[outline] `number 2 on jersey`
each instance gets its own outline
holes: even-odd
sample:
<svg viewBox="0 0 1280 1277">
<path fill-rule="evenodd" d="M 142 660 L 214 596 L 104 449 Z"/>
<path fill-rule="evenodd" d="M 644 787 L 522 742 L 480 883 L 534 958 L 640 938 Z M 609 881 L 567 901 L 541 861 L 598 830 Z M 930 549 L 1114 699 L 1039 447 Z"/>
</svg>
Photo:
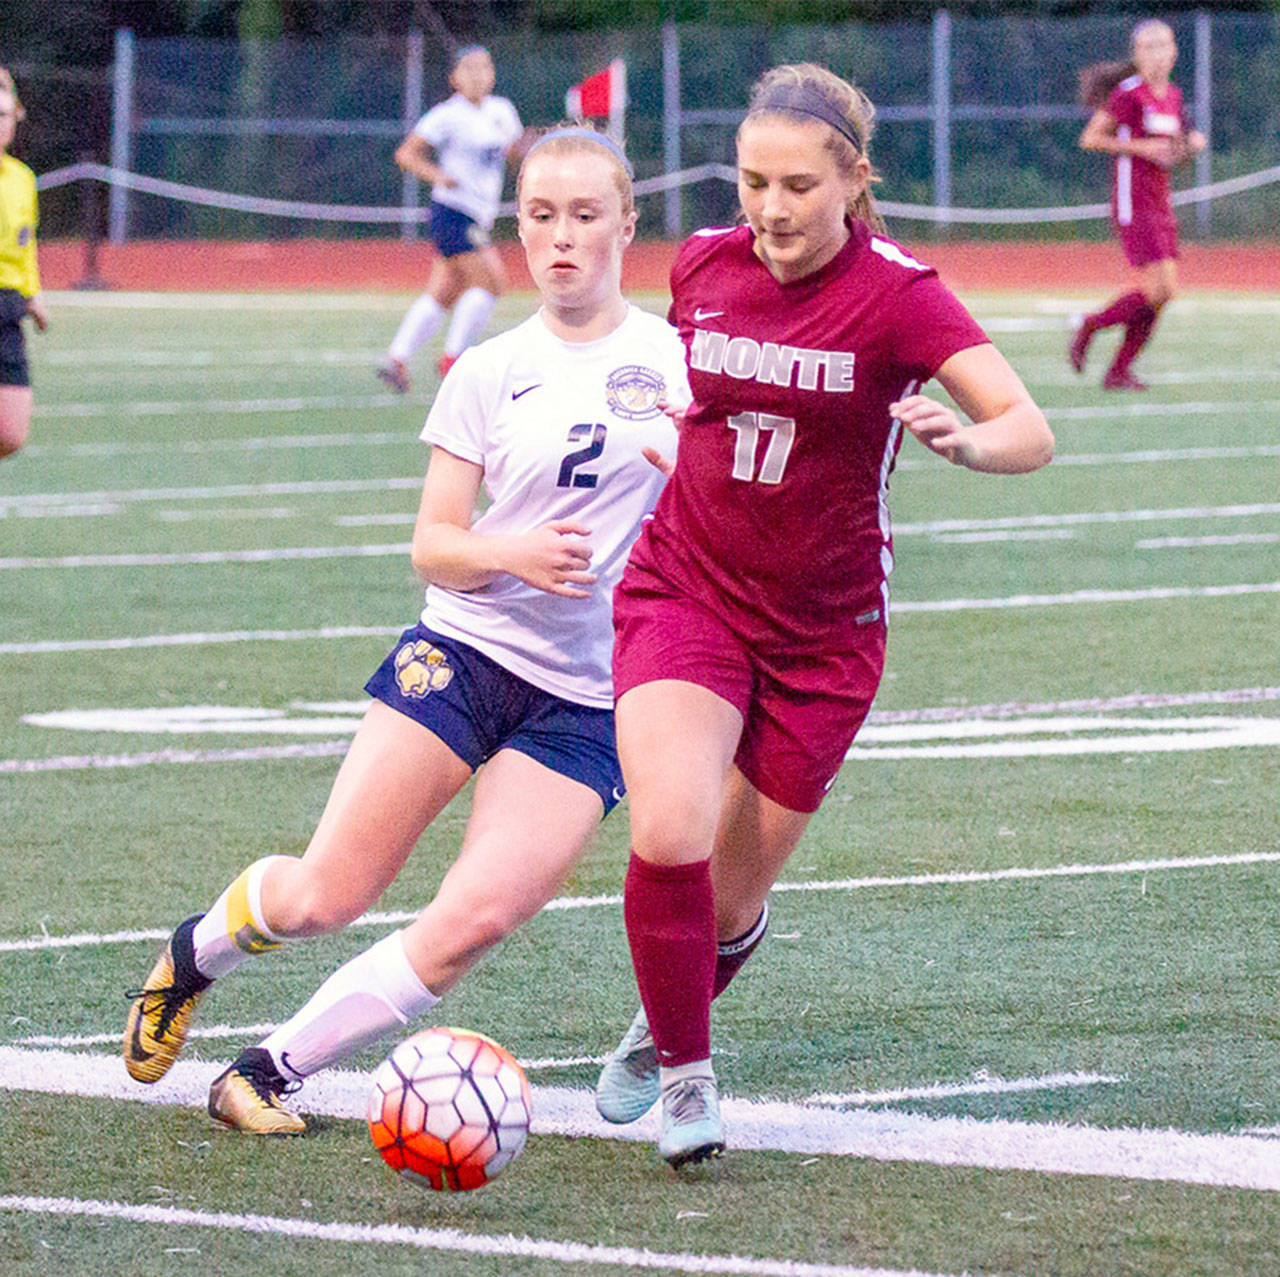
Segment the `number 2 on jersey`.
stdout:
<svg viewBox="0 0 1280 1277">
<path fill-rule="evenodd" d="M 596 488 L 598 475 L 591 473 L 574 473 L 578 467 L 599 457 L 604 449 L 607 436 L 607 427 L 603 424 L 584 423 L 572 426 L 567 436 L 570 442 L 576 442 L 589 437 L 591 441 L 587 446 L 571 452 L 562 459 L 556 486 L 580 488 Z"/>
<path fill-rule="evenodd" d="M 729 417 L 726 424 L 737 433 L 732 474 L 734 479 L 772 484 L 780 484 L 794 442 L 796 424 L 794 419 L 748 411 Z M 756 460 L 760 434 L 763 430 L 771 433 L 757 475 Z"/>
</svg>

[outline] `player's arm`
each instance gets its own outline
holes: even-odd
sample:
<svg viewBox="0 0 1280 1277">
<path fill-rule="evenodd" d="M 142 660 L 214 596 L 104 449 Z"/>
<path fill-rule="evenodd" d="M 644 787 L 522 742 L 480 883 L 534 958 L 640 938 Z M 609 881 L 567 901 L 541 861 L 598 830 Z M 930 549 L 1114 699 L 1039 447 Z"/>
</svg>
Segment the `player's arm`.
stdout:
<svg viewBox="0 0 1280 1277">
<path fill-rule="evenodd" d="M 1094 112 L 1081 134 L 1078 143 L 1082 149 L 1114 155 L 1128 155 L 1142 158 L 1165 167 L 1169 166 L 1174 161 L 1174 145 L 1172 139 L 1164 137 L 1122 138 L 1118 135 L 1118 123 L 1114 115 L 1104 107 Z"/>
<path fill-rule="evenodd" d="M 925 395 L 913 395 L 889 406 L 890 410 L 921 443 L 954 464 L 986 473 L 1027 473 L 1044 465 L 1052 458 L 1054 439 L 1044 416 L 1011 366 L 993 345 L 985 343 L 959 351 L 944 362 L 935 375 L 973 424 L 965 427 L 952 409 Z"/>
<path fill-rule="evenodd" d="M 483 467 L 435 446 L 424 483 L 413 539 L 412 559 L 415 570 L 427 583 L 462 591 L 475 590 L 508 573 L 545 592 L 571 597 L 585 597 L 597 577 L 588 571 L 592 551 L 585 540 L 589 530 L 572 521 L 553 521 L 520 535 L 488 535 L 473 533 L 471 525 L 483 477 Z"/>
<path fill-rule="evenodd" d="M 433 146 L 416 133 L 410 132 L 397 148 L 394 155 L 395 163 L 402 169 L 424 182 L 448 188 L 457 185 L 456 179 L 448 174 L 435 160 Z"/>
</svg>

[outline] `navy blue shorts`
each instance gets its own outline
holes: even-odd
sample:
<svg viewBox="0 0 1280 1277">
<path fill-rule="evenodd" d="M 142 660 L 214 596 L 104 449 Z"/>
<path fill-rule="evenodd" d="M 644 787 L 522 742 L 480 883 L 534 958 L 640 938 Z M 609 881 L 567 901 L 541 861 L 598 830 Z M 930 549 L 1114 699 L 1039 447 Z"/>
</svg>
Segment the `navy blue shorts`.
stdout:
<svg viewBox="0 0 1280 1277">
<path fill-rule="evenodd" d="M 28 387 L 30 381 L 24 334 L 20 324 L 26 313 L 27 299 L 17 290 L 5 289 L 0 291 L 0 385 Z"/>
<path fill-rule="evenodd" d="M 364 688 L 369 694 L 432 731 L 474 771 L 500 750 L 508 747 L 523 753 L 556 772 L 587 786 L 600 796 L 606 816 L 626 792 L 618 759 L 612 710 L 582 706 L 538 689 L 469 645 L 444 636 L 420 624 L 407 630 Z"/>
<path fill-rule="evenodd" d="M 432 242 L 442 256 L 446 258 L 477 251 L 488 246 L 490 242 L 488 232 L 467 215 L 452 207 L 433 202 L 429 205 L 429 234 Z"/>
</svg>

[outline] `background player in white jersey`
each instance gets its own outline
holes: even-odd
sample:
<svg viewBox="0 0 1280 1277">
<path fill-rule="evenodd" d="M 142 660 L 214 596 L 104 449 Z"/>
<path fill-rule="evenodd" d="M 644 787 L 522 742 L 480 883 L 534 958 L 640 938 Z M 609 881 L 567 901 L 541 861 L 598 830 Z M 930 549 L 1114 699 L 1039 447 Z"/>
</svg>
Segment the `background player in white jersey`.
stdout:
<svg viewBox="0 0 1280 1277">
<path fill-rule="evenodd" d="M 439 255 L 432 267 L 426 290 L 410 307 L 377 370 L 378 376 L 402 394 L 410 387 L 409 363 L 414 354 L 437 333 L 451 307 L 453 314 L 437 370 L 442 377 L 463 350 L 478 338 L 506 284 L 500 257 L 488 238 L 499 205 L 507 157 L 523 133 L 517 110 L 508 99 L 494 95 L 495 68 L 488 50 L 474 44 L 458 50 L 450 77 L 453 95 L 427 112 L 399 146 L 394 157 L 399 167 L 432 185 L 428 233 Z"/>
<path fill-rule="evenodd" d="M 883 669 L 891 546 L 887 485 L 903 430 L 956 465 L 987 472 L 1024 473 L 1049 461 L 1053 435 L 1019 378 L 933 271 L 884 237 L 870 194 L 870 105 L 861 93 L 822 67 L 777 67 L 758 83 L 737 137 L 738 191 L 746 225 L 700 232 L 682 246 L 672 272 L 672 317 L 689 349 L 691 404 L 682 432 L 679 461 L 616 591 L 614 667 L 619 748 L 629 792 L 633 852 L 626 878 L 625 921 L 643 1007 L 598 1081 L 597 1105 L 610 1121 L 631 1121 L 662 1097 L 661 1155 L 676 1165 L 710 1156 L 724 1146 L 710 1046 L 710 1006 L 764 934 L 766 895 L 835 777 L 873 699 Z M 975 424 L 965 427 L 952 408 L 917 391 L 935 375 Z"/>
<path fill-rule="evenodd" d="M 629 167 L 613 141 L 585 128 L 549 132 L 527 154 L 518 182 L 519 232 L 543 308 L 520 326 L 465 353 L 435 399 L 422 436 L 434 445 L 414 536 L 413 561 L 428 584 L 425 608 L 366 686 L 375 699 L 366 712 L 305 855 L 260 858 L 234 880 L 209 910 L 178 925 L 130 1010 L 123 1043 L 127 1068 L 139 1082 L 158 1081 L 182 1048 L 193 1005 L 213 979 L 284 940 L 341 928 L 365 911 L 397 874 L 425 828 L 478 770 L 470 817 L 458 856 L 421 916 L 339 968 L 289 1021 L 240 1056 L 212 1085 L 209 1111 L 228 1126 L 257 1133 L 300 1133 L 304 1121 L 279 1102 L 286 1088 L 427 1011 L 487 949 L 540 909 L 556 893 L 622 789 L 614 738 L 610 671 L 611 597 L 633 539 L 665 480 L 644 452 L 673 456 L 677 436 L 660 402 L 688 403 L 683 345 L 666 321 L 628 305 L 620 290 L 621 258 L 636 228 Z M 492 503 L 474 518 L 482 483 Z"/>
</svg>

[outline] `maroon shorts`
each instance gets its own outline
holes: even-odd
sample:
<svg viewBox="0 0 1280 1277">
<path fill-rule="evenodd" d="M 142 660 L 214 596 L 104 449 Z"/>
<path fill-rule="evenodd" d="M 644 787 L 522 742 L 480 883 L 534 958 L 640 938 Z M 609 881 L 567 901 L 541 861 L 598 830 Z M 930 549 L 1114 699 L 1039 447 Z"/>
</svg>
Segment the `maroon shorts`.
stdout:
<svg viewBox="0 0 1280 1277">
<path fill-rule="evenodd" d="M 1129 263 L 1134 267 L 1142 267 L 1153 262 L 1178 258 L 1178 223 L 1171 212 L 1166 216 L 1151 218 L 1135 219 L 1127 225 L 1123 225 L 1117 220 L 1113 222 L 1114 228 Z"/>
<path fill-rule="evenodd" d="M 734 761 L 745 777 L 764 796 L 794 812 L 815 812 L 838 774 L 847 751 L 870 708 L 883 674 L 886 632 L 882 615 L 854 629 L 850 649 L 838 652 L 795 650 L 761 652 L 701 604 L 677 595 L 631 584 L 624 578 L 614 594 L 615 641 L 613 671 L 616 697 L 643 683 L 672 679 L 702 685 L 736 707 L 744 719 L 744 728 Z"/>
</svg>

